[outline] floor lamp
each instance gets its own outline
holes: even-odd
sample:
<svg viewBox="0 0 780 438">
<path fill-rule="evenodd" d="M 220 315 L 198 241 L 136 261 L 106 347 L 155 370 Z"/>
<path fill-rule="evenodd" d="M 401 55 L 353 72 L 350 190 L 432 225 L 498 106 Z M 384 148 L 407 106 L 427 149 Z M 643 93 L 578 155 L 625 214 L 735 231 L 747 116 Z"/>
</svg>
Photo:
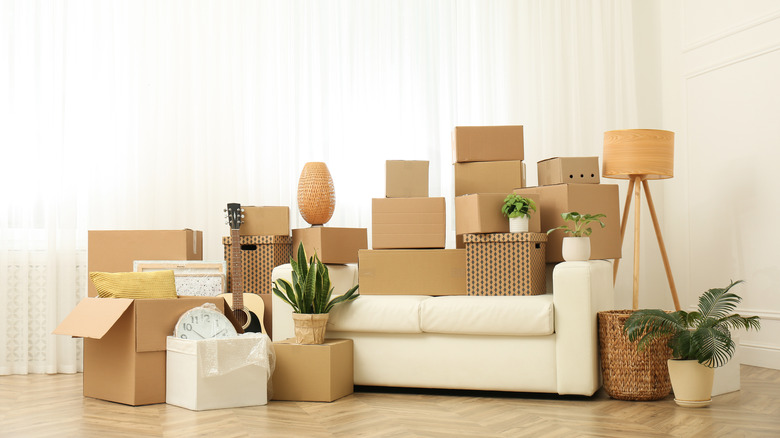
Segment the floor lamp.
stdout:
<svg viewBox="0 0 780 438">
<path fill-rule="evenodd" d="M 640 231 L 640 213 L 641 187 L 644 189 L 672 296 L 676 310 L 681 310 L 665 246 L 648 183 L 652 179 L 665 179 L 673 177 L 674 133 L 669 131 L 649 129 L 630 129 L 624 130 L 607 131 L 604 135 L 603 168 L 603 176 L 607 178 L 627 179 L 630 181 L 621 222 L 621 245 L 625 234 L 631 199 L 634 198 L 634 259 L 633 282 L 633 310 L 638 309 Z M 616 258 L 613 269 L 613 282 L 615 281 L 620 260 Z"/>
</svg>

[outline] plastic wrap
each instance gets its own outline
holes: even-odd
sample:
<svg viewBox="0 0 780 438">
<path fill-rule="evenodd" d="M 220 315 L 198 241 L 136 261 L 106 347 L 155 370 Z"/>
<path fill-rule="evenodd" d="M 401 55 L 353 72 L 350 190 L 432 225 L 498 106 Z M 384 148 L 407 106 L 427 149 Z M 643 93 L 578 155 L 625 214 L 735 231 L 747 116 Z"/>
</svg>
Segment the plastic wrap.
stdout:
<svg viewBox="0 0 780 438">
<path fill-rule="evenodd" d="M 198 340 L 199 350 L 198 356 L 200 377 L 210 377 L 224 375 L 248 365 L 258 365 L 266 370 L 267 378 L 270 379 L 275 365 L 275 357 L 271 340 L 267 335 L 260 333 L 245 333 L 233 338 Z"/>
</svg>

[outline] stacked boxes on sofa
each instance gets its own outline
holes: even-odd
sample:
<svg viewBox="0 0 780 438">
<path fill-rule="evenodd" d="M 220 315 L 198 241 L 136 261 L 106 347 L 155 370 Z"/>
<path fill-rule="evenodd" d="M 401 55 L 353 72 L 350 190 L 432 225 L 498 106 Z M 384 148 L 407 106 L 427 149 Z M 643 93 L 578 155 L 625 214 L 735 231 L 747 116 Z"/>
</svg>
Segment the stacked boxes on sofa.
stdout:
<svg viewBox="0 0 780 438">
<path fill-rule="evenodd" d="M 265 307 L 263 318 L 263 325 L 270 337 L 272 330 L 272 302 L 271 298 L 272 282 L 272 268 L 289 262 L 291 254 L 291 243 L 289 223 L 289 207 L 283 206 L 267 206 L 261 207 L 245 206 L 243 222 L 239 229 L 243 279 L 243 293 L 250 293 L 259 294 L 263 300 Z M 226 236 L 222 239 L 224 247 L 224 256 L 227 266 L 227 292 L 232 294 L 232 263 L 231 248 L 232 240 L 230 236 Z"/>
</svg>

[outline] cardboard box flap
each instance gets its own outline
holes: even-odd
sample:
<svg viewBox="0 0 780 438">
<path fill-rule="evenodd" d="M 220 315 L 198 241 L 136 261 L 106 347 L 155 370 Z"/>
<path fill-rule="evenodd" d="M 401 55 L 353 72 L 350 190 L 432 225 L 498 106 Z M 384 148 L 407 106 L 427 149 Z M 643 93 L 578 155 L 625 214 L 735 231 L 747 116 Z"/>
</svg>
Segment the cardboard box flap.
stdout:
<svg viewBox="0 0 780 438">
<path fill-rule="evenodd" d="M 128 309 L 132 304 L 134 300 L 122 298 L 101 298 L 89 297 L 83 299 L 63 321 L 59 325 L 53 332 L 53 334 L 67 335 L 97 339 L 101 339 L 113 326 Z"/>
</svg>

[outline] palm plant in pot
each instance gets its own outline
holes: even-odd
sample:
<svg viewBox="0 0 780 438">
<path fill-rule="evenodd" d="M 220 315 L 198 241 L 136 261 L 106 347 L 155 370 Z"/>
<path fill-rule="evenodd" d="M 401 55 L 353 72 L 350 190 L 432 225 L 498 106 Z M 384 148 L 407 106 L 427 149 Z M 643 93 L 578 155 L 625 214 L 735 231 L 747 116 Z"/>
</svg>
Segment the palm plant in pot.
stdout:
<svg viewBox="0 0 780 438">
<path fill-rule="evenodd" d="M 296 342 L 300 344 L 323 344 L 325 336 L 326 326 L 330 310 L 337 304 L 351 301 L 359 297 L 357 284 L 345 293 L 332 299 L 331 298 L 334 289 L 331 285 L 328 268 L 319 259 L 316 254 L 307 259 L 302 242 L 297 249 L 297 261 L 291 258 L 292 276 L 292 284 L 284 279 L 277 279 L 273 286 L 273 293 L 293 308 L 293 319 L 295 328 Z"/>
<path fill-rule="evenodd" d="M 562 254 L 565 261 L 586 261 L 590 259 L 590 236 L 593 231 L 591 227 L 586 227 L 589 223 L 596 222 L 604 229 L 605 225 L 600 219 L 607 216 L 603 214 L 581 214 L 577 212 L 567 212 L 560 214 L 564 221 L 572 222 L 572 225 L 565 224 L 551 229 L 547 231 L 548 235 L 554 231 L 558 230 L 562 230 L 572 236 L 564 237 L 562 245 Z"/>
<path fill-rule="evenodd" d="M 733 355 L 735 347 L 730 330 L 737 329 L 760 329 L 760 321 L 757 316 L 745 317 L 731 313 L 742 298 L 730 291 L 732 287 L 743 282 L 740 280 L 722 288 L 709 289 L 700 296 L 697 311 L 687 312 L 682 310 L 670 313 L 657 309 L 648 309 L 635 311 L 625 322 L 624 330 L 632 342 L 638 340 L 637 347 L 640 351 L 654 340 L 668 338 L 668 345 L 672 351 L 672 358 L 668 362 L 668 367 L 677 405 L 692 407 L 702 407 L 710 404 L 714 374 L 714 368 L 724 365 Z"/>
<path fill-rule="evenodd" d="M 530 211 L 536 211 L 536 204 L 532 199 L 523 197 L 517 194 L 512 193 L 507 196 L 501 209 L 504 216 L 508 218 L 510 231 L 511 233 L 527 232 L 529 228 Z"/>
</svg>

